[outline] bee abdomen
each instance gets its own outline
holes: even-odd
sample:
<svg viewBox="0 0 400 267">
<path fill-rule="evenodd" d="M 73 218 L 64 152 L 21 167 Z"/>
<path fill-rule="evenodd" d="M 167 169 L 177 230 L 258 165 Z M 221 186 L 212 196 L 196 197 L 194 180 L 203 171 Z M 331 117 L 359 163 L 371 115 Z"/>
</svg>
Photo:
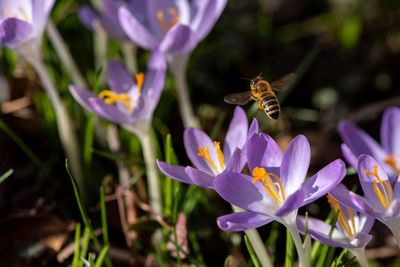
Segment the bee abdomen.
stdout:
<svg viewBox="0 0 400 267">
<path fill-rule="evenodd" d="M 273 119 L 278 119 L 280 115 L 280 107 L 279 102 L 276 96 L 274 95 L 268 95 L 270 94 L 266 95 L 261 99 L 262 107 L 264 111 L 267 115 L 268 116 Z"/>
</svg>

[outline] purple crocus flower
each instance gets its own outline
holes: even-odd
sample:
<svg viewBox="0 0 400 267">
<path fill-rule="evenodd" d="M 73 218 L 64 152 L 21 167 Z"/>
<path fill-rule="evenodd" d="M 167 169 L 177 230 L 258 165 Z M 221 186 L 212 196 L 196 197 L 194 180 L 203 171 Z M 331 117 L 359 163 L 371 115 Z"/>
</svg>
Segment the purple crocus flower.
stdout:
<svg viewBox="0 0 400 267">
<path fill-rule="evenodd" d="M 328 193 L 328 201 L 331 205 L 337 217 L 336 225 L 334 226 L 318 219 L 308 217 L 306 223 L 306 218 L 303 216 L 298 216 L 297 225 L 302 234 L 306 231 L 306 225 L 307 225 L 310 236 L 321 243 L 322 243 L 331 247 L 339 247 L 352 249 L 363 248 L 369 243 L 372 237 L 369 233 L 374 223 L 375 219 L 372 217 L 356 211 L 351 208 L 340 203 Z"/>
<path fill-rule="evenodd" d="M 26 54 L 26 50 L 32 53 L 37 53 L 37 51 L 32 51 L 31 45 L 33 45 L 35 49 L 39 49 L 44 29 L 46 25 L 49 16 L 54 4 L 55 0 L 44 0 L 40 1 L 30 0 L 0 0 L 0 45 L 10 48 L 19 50 L 18 52 Z"/>
<path fill-rule="evenodd" d="M 305 182 L 305 180 L 310 160 L 310 146 L 306 138 L 300 134 L 290 144 L 284 154 L 272 138 L 265 134 L 255 134 L 250 139 L 246 147 L 247 164 L 252 175 L 243 174 L 226 171 L 219 176 L 215 183 L 216 191 L 228 202 L 245 210 L 245 211 L 219 217 L 217 221 L 220 228 L 226 231 L 242 231 L 247 229 L 256 228 L 275 220 L 287 225 L 294 226 L 298 208 L 312 202 L 326 194 L 340 182 L 345 177 L 345 166 L 341 159 L 333 161 Z"/>
<path fill-rule="evenodd" d="M 387 174 L 380 164 L 372 157 L 368 155 L 360 155 L 358 162 L 358 173 L 361 185 L 364 193 L 364 197 L 348 190 L 345 186 L 341 185 L 334 189 L 331 193 L 339 202 L 353 209 L 367 214 L 376 218 L 388 227 L 393 233 L 398 244 L 400 244 L 400 192 L 399 179 L 397 179 L 395 183 L 392 183 Z"/>
<path fill-rule="evenodd" d="M 150 120 L 151 120 L 153 112 L 157 105 L 164 85 L 166 64 L 163 56 L 155 52 L 152 56 L 148 64 L 147 74 L 137 73 L 134 80 L 126 69 L 121 64 L 116 61 L 111 60 L 108 65 L 108 82 L 111 90 L 103 90 L 98 95 L 78 86 L 70 86 L 70 92 L 79 103 L 86 109 L 95 113 L 104 118 L 116 123 L 131 127 L 144 124 L 148 126 Z"/>
<path fill-rule="evenodd" d="M 148 0 L 139 2 L 138 10 L 144 10 L 144 13 L 137 12 L 133 12 L 126 6 L 122 5 L 119 11 L 119 21 L 127 36 L 135 43 L 142 48 L 150 50 L 159 50 L 165 54 L 174 53 L 185 53 L 191 50 L 209 33 L 225 7 L 227 0 L 196 0 L 192 1 L 184 0 Z"/>
<path fill-rule="evenodd" d="M 193 128 L 186 129 L 184 133 L 184 145 L 188 156 L 195 168 L 188 166 L 187 167 L 171 165 L 158 160 L 158 167 L 164 174 L 178 181 L 190 184 L 194 184 L 206 188 L 214 188 L 214 181 L 215 176 L 220 175 L 223 171 L 228 170 L 239 172 L 242 170 L 245 164 L 245 158 L 242 154 L 241 150 L 245 145 L 248 136 L 258 132 L 258 124 L 255 119 L 249 129 L 246 114 L 242 108 L 236 107 L 234 114 L 226 135 L 224 145 L 222 150 L 219 142 L 212 141 L 207 134 L 200 130 Z"/>
<path fill-rule="evenodd" d="M 400 172 L 400 109 L 395 107 L 387 109 L 384 113 L 381 125 L 381 145 L 376 142 L 375 140 L 362 130 L 351 123 L 347 121 L 344 121 L 339 124 L 339 132 L 345 142 L 342 145 L 342 151 L 345 158 L 354 168 L 357 168 L 357 163 L 358 157 L 362 154 L 368 154 L 375 158 L 381 165 L 392 180 L 393 182 Z"/>
</svg>

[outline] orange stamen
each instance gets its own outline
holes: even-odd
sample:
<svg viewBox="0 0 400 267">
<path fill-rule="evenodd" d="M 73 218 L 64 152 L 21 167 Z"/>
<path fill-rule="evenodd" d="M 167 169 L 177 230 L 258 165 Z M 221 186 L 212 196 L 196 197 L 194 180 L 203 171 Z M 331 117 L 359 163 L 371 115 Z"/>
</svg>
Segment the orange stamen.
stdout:
<svg viewBox="0 0 400 267">
<path fill-rule="evenodd" d="M 168 9 L 168 13 L 171 17 L 170 22 L 167 22 L 165 18 L 164 12 L 162 10 L 158 10 L 156 14 L 156 17 L 159 23 L 162 27 L 164 31 L 167 31 L 173 26 L 180 22 L 178 21 L 180 20 L 178 12 L 176 8 L 171 7 L 169 8 Z"/>
<path fill-rule="evenodd" d="M 138 90 L 141 91 L 144 83 L 145 75 L 143 72 L 140 72 L 135 75 L 137 87 Z"/>
<path fill-rule="evenodd" d="M 347 211 L 349 215 L 350 219 L 349 217 L 348 219 L 342 210 L 340 204 L 329 194 L 328 193 L 327 198 L 328 202 L 332 207 L 337 214 L 337 220 L 342 229 L 343 229 L 349 238 L 353 239 L 356 233 L 356 226 L 354 218 L 354 213 L 352 209 L 348 207 L 347 206 Z M 349 219 L 351 224 L 348 223 Z"/>
<path fill-rule="evenodd" d="M 378 166 L 374 165 L 373 170 L 374 171 L 364 170 L 364 173 L 368 175 L 372 175 L 375 179 L 373 182 L 373 190 L 382 206 L 385 208 L 389 207 L 392 201 L 393 195 L 393 191 L 389 181 L 387 180 L 383 180 L 379 177 L 378 170 Z"/>
<path fill-rule="evenodd" d="M 272 173 L 267 173 L 266 169 L 261 167 L 257 167 L 253 169 L 252 175 L 253 177 L 252 182 L 255 183 L 259 181 L 261 182 L 265 190 L 272 199 L 280 206 L 285 199 L 285 197 L 284 189 L 280 179 L 276 174 Z M 271 177 L 273 177 L 278 184 L 278 188 L 272 179 Z M 280 195 L 281 192 L 282 198 Z"/>
<path fill-rule="evenodd" d="M 400 173 L 400 169 L 397 167 L 396 160 L 394 155 L 387 155 L 389 156 L 385 157 L 384 162 L 388 164 L 394 171 L 396 173 Z"/>
<path fill-rule="evenodd" d="M 120 103 L 125 106 L 128 111 L 129 112 L 130 112 L 134 109 L 133 108 L 131 101 L 131 97 L 127 94 L 119 94 L 114 92 L 110 90 L 104 90 L 99 93 L 99 98 L 104 100 L 105 104 L 110 105 L 117 104 L 115 103 Z"/>
</svg>

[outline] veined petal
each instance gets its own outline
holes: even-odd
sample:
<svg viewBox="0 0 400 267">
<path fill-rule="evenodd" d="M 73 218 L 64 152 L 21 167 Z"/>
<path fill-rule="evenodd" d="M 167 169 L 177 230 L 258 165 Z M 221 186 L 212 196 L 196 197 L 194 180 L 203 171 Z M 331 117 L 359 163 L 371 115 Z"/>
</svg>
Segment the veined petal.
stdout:
<svg viewBox="0 0 400 267">
<path fill-rule="evenodd" d="M 131 89 L 134 84 L 134 82 L 131 77 L 131 76 L 127 70 L 125 69 L 121 63 L 115 60 L 110 60 L 108 63 L 107 71 L 108 79 L 108 83 L 113 91 L 117 93 L 127 93 Z"/>
<path fill-rule="evenodd" d="M 386 154 L 382 147 L 372 138 L 366 133 L 362 130 L 353 124 L 347 121 L 342 121 L 339 125 L 338 129 L 341 136 L 344 141 L 352 151 L 356 157 L 360 156 L 362 154 L 367 154 L 372 156 L 378 160 L 379 162 L 383 162 L 384 158 L 385 158 Z"/>
<path fill-rule="evenodd" d="M 215 177 L 208 174 L 200 170 L 191 167 L 187 167 L 186 166 L 185 171 L 193 182 L 195 184 L 201 187 L 213 189 L 211 188 L 214 188 L 214 181 Z"/>
<path fill-rule="evenodd" d="M 157 163 L 158 167 L 163 174 L 175 180 L 185 183 L 190 184 L 194 184 L 194 183 L 185 170 L 185 167 L 181 166 L 177 166 L 166 163 L 162 161 L 157 161 Z"/>
<path fill-rule="evenodd" d="M 256 118 L 253 118 L 253 120 L 249 128 L 248 135 L 248 137 L 250 137 L 254 134 L 258 134 L 259 132 L 259 126 L 258 122 Z"/>
<path fill-rule="evenodd" d="M 298 209 L 298 207 L 303 206 L 305 195 L 303 191 L 302 190 L 298 190 L 292 194 L 288 197 L 280 208 L 276 211 L 274 215 L 277 217 L 282 217 Z"/>
<path fill-rule="evenodd" d="M 233 117 L 230 123 L 227 133 L 225 137 L 225 141 L 223 149 L 226 162 L 228 161 L 236 148 L 242 149 L 245 143 L 247 138 L 248 126 L 248 122 L 247 117 L 244 111 L 241 107 L 236 107 L 234 113 Z"/>
<path fill-rule="evenodd" d="M 225 169 L 227 171 L 240 173 L 243 169 L 246 163 L 246 158 L 244 154 L 241 150 L 237 148 L 233 153 L 232 157 L 229 160 Z"/>
<path fill-rule="evenodd" d="M 94 111 L 91 106 L 89 99 L 93 98 L 97 98 L 98 96 L 90 91 L 79 86 L 71 85 L 69 87 L 70 92 L 76 101 L 81 105 L 87 110 L 91 112 L 95 112 Z"/>
<path fill-rule="evenodd" d="M 217 223 L 220 229 L 230 232 L 244 231 L 250 229 L 254 229 L 269 223 L 274 220 L 273 218 L 260 213 L 244 211 L 242 212 L 232 213 L 217 218 Z"/>
<path fill-rule="evenodd" d="M 383 115 L 381 127 L 381 142 L 386 151 L 390 154 L 400 153 L 400 109 L 395 107 L 386 110 Z"/>
<path fill-rule="evenodd" d="M 353 168 L 357 169 L 358 160 L 358 156 L 354 155 L 353 151 L 347 145 L 343 143 L 341 146 L 341 150 L 343 155 L 345 159 Z"/>
<path fill-rule="evenodd" d="M 32 25 L 34 25 L 36 33 L 41 35 L 45 27 L 53 7 L 55 3 L 55 0 L 32 0 Z"/>
<path fill-rule="evenodd" d="M 280 172 L 280 178 L 285 189 L 286 196 L 289 195 L 298 190 L 303 183 L 306 176 L 310 161 L 310 146 L 305 136 L 299 135 L 290 143 L 283 157 Z"/>
<path fill-rule="evenodd" d="M 133 118 L 133 120 L 129 117 L 133 114 L 128 114 L 121 111 L 115 106 L 111 105 L 107 105 L 103 100 L 96 97 L 97 98 L 93 98 L 89 99 L 90 106 L 94 113 L 115 123 L 122 124 L 132 123 L 133 121 L 137 119 L 138 118 Z"/>
<path fill-rule="evenodd" d="M 251 171 L 256 167 L 262 167 L 267 168 L 267 171 L 270 171 L 269 167 L 279 167 L 282 162 L 283 154 L 279 147 L 276 143 L 271 137 L 266 134 L 253 134 L 248 141 L 246 145 L 246 155 L 250 171 Z M 279 173 L 276 174 L 279 176 Z"/>
<path fill-rule="evenodd" d="M 266 194 L 263 187 L 260 183 L 252 183 L 251 177 L 243 174 L 228 172 L 224 172 L 217 176 L 215 180 L 215 189 L 218 194 L 224 199 L 228 202 L 243 209 L 250 211 L 266 214 L 271 214 L 273 210 L 269 210 L 268 207 L 271 202 L 271 200 Z"/>
<path fill-rule="evenodd" d="M 181 24 L 176 24 L 167 31 L 162 41 L 161 41 L 159 49 L 162 53 L 166 54 L 173 53 L 171 54 L 178 53 L 184 53 L 188 52 L 193 49 L 197 42 L 196 37 L 192 30 L 188 26 Z"/>
<path fill-rule="evenodd" d="M 157 48 L 159 44 L 159 40 L 135 17 L 134 17 L 126 7 L 121 7 L 119 10 L 119 21 L 122 28 L 129 38 L 135 43 L 144 49 L 148 49 L 152 50 Z"/>
<path fill-rule="evenodd" d="M 302 187 L 302 191 L 304 192 L 305 196 L 303 206 L 314 201 L 328 193 L 340 183 L 344 178 L 346 173 L 346 169 L 345 165 L 343 161 L 338 159 L 329 164 L 319 171 L 312 177 L 308 180 L 305 183 Z"/>
<path fill-rule="evenodd" d="M 365 171 L 372 172 L 377 168 L 377 174 L 380 180 L 386 182 L 390 186 L 390 190 L 392 190 L 390 182 L 388 177 L 384 170 L 378 163 L 374 158 L 368 155 L 360 155 L 358 162 L 358 172 L 360 180 L 360 183 L 363 189 L 364 194 L 370 201 L 375 208 L 375 209 L 380 210 L 384 213 L 385 209 L 382 205 L 381 201 L 378 196 L 374 189 L 375 188 L 374 183 L 377 179 L 374 175 L 365 173 L 367 172 Z M 387 190 L 383 184 L 381 185 L 377 184 L 378 189 L 383 196 L 386 190 Z"/>
<path fill-rule="evenodd" d="M 33 31 L 32 25 L 22 20 L 15 18 L 6 18 L 0 22 L 0 44 L 10 48 L 14 48 L 25 42 L 32 37 Z"/>
</svg>

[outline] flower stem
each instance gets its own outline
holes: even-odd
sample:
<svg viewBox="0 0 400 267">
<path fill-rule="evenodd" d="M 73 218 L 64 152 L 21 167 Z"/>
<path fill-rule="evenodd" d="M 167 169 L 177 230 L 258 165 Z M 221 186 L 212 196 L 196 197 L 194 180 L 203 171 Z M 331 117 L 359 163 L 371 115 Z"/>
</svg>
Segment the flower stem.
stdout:
<svg viewBox="0 0 400 267">
<path fill-rule="evenodd" d="M 361 267 L 369 267 L 369 265 L 366 256 L 365 251 L 365 247 L 360 247 L 362 248 L 357 248 L 349 249 L 352 254 L 356 257 Z"/>
<path fill-rule="evenodd" d="M 131 73 L 137 73 L 138 69 L 137 68 L 137 47 L 135 44 L 128 42 L 124 42 L 121 44 L 121 48 L 124 55 L 124 59 L 127 66 L 127 67 Z"/>
<path fill-rule="evenodd" d="M 189 54 L 182 54 L 180 55 L 174 55 L 169 58 L 169 62 L 172 74 L 174 77 L 176 84 L 179 102 L 180 111 L 181 115 L 185 128 L 193 127 L 198 129 L 200 126 L 198 120 L 194 114 L 188 90 L 186 75 L 187 64 L 189 58 Z"/>
<path fill-rule="evenodd" d="M 302 240 L 299 233 L 297 228 L 296 225 L 289 224 L 285 224 L 291 235 L 293 239 L 297 252 L 299 260 L 299 267 L 309 267 L 310 265 L 309 256 L 308 256 L 306 251 L 303 246 Z"/>
<path fill-rule="evenodd" d="M 75 63 L 68 49 L 66 44 L 60 34 L 53 22 L 49 19 L 47 26 L 47 32 L 48 36 L 52 43 L 56 51 L 67 71 L 70 75 L 74 83 L 82 87 L 88 87 L 85 80 L 79 71 L 79 69 Z"/>
<path fill-rule="evenodd" d="M 78 143 L 74 132 L 72 126 L 71 120 L 67 111 L 54 85 L 51 80 L 41 59 L 40 56 L 34 58 L 32 57 L 25 57 L 35 69 L 49 97 L 55 112 L 58 131 L 61 143 L 66 153 L 67 158 L 71 165 L 72 171 L 78 182 L 81 191 L 84 193 L 85 189 L 81 164 L 80 159 L 80 153 L 78 147 Z"/>
<path fill-rule="evenodd" d="M 141 125 L 144 127 L 133 127 L 128 125 L 124 125 L 125 129 L 135 134 L 138 138 L 140 140 L 144 156 L 146 171 L 148 182 L 148 186 L 150 201 L 150 205 L 156 214 L 162 214 L 162 207 L 160 190 L 160 186 L 158 174 L 158 169 L 156 165 L 156 154 L 154 144 L 151 137 L 150 125 Z"/>
</svg>

